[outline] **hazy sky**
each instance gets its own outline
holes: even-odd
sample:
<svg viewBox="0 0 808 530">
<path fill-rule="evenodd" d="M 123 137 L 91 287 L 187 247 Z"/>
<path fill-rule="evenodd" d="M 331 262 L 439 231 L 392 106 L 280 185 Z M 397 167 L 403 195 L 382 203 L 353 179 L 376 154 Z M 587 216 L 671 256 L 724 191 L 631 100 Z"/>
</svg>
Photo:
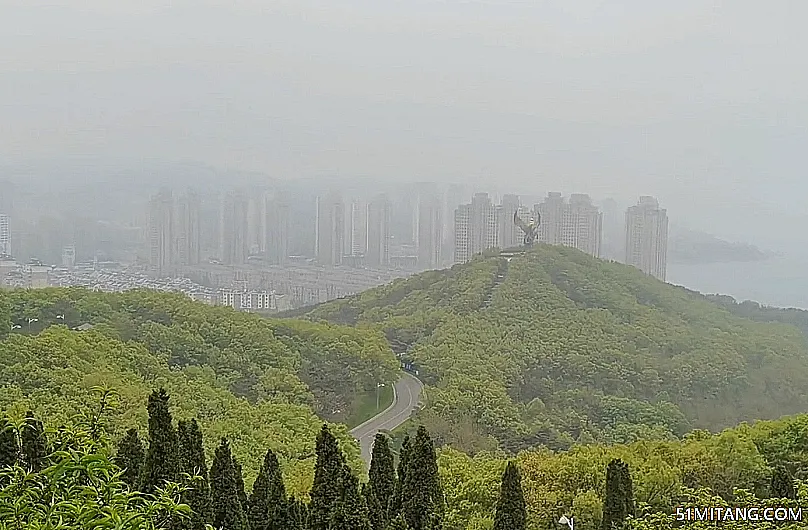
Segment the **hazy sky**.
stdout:
<svg viewBox="0 0 808 530">
<path fill-rule="evenodd" d="M 631 197 L 641 194 L 657 194 L 672 213 L 687 214 L 723 233 L 754 231 L 789 209 L 797 225 L 808 223 L 804 213 L 808 135 L 807 1 L 681 0 L 436 1 L 416 0 L 262 1 L 0 0 L 0 157 L 10 159 L 81 155 L 119 156 L 198 161 L 224 167 L 262 171 L 285 179 L 322 174 L 369 175 L 392 179 L 513 180 L 517 187 Z M 732 210 L 735 227 L 719 213 Z"/>
</svg>

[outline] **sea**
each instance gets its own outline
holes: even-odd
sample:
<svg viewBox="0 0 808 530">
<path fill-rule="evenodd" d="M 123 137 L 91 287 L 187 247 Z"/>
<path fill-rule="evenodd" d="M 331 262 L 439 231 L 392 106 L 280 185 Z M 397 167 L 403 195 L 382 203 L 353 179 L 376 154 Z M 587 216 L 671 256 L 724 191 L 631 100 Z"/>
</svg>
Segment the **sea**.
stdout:
<svg viewBox="0 0 808 530">
<path fill-rule="evenodd" d="M 692 264 L 668 263 L 667 274 L 667 282 L 678 285 L 707 294 L 723 294 L 733 296 L 737 301 L 752 300 L 764 305 L 808 309 L 808 251 L 804 254 L 794 254 L 770 257 L 764 261 L 732 263 Z"/>
</svg>

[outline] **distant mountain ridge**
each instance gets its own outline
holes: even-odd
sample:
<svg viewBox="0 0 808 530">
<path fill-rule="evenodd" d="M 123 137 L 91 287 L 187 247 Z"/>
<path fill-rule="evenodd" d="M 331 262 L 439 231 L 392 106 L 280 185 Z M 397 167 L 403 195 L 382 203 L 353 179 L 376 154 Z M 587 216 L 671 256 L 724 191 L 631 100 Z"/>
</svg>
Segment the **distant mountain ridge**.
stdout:
<svg viewBox="0 0 808 530">
<path fill-rule="evenodd" d="M 671 234 L 668 251 L 668 257 L 670 261 L 676 263 L 695 264 L 764 261 L 772 255 L 749 243 L 730 242 L 704 232 L 687 230 L 679 230 Z"/>
<path fill-rule="evenodd" d="M 535 249 L 509 259 L 494 250 L 448 270 L 427 272 L 343 299 L 325 303 L 309 311 L 306 318 L 381 329 L 397 350 L 416 363 L 426 386 L 427 405 L 416 417 L 435 434 L 436 440 L 469 452 L 502 449 L 513 451 L 543 445 L 557 450 L 592 440 L 621 443 L 641 439 L 675 437 L 695 428 L 720 429 L 746 420 L 767 419 L 808 410 L 808 345 L 800 329 L 788 324 L 752 322 L 699 294 L 655 280 L 630 267 L 595 259 L 573 249 L 539 244 Z"/>
</svg>

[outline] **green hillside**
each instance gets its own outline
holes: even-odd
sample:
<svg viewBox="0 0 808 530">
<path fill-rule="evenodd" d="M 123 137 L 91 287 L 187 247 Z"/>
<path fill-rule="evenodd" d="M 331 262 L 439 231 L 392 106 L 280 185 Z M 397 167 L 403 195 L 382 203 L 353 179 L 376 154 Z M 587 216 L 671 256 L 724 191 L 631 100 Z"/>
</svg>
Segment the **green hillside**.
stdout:
<svg viewBox="0 0 808 530">
<path fill-rule="evenodd" d="M 787 324 L 751 321 L 698 294 L 659 282 L 628 266 L 596 260 L 570 248 L 541 245 L 509 260 L 494 251 L 448 270 L 429 272 L 314 308 L 306 318 L 380 328 L 396 348 L 416 362 L 427 384 L 428 405 L 419 418 L 439 440 L 471 452 L 498 447 L 511 451 L 544 444 L 553 449 L 565 449 L 577 441 L 629 442 L 639 439 L 674 437 L 696 428 L 719 429 L 745 420 L 771 418 L 808 410 L 808 344 L 799 329 Z"/>
<path fill-rule="evenodd" d="M 78 289 L 0 290 L 0 409 L 18 414 L 29 408 L 58 426 L 93 402 L 93 387 L 112 387 L 119 395 L 119 403 L 110 420 L 113 434 L 119 435 L 130 426 L 146 427 L 146 395 L 162 385 L 173 395 L 172 406 L 177 419 L 198 418 L 212 451 L 221 435 L 229 436 L 244 464 L 249 481 L 268 446 L 278 451 L 293 491 L 306 492 L 310 486 L 315 437 L 325 419 L 340 422 L 358 406 L 354 397 L 375 388 L 377 381 L 392 382 L 397 378 L 398 363 L 381 333 L 341 326 L 286 320 L 272 320 L 193 302 L 180 295 L 139 292 L 104 294 Z M 354 465 L 359 467 L 358 448 L 343 424 L 334 427 Z M 94 328 L 84 331 L 71 329 L 90 323 Z"/>
</svg>

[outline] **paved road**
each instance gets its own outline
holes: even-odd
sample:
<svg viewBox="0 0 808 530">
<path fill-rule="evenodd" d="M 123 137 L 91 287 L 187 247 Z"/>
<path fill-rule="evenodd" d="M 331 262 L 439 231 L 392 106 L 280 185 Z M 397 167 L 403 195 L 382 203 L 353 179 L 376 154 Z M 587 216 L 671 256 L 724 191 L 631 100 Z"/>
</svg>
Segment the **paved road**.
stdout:
<svg viewBox="0 0 808 530">
<path fill-rule="evenodd" d="M 418 404 L 423 385 L 420 381 L 410 374 L 404 373 L 395 385 L 395 389 L 393 403 L 385 410 L 352 430 L 351 434 L 360 442 L 362 459 L 369 465 L 373 441 L 378 431 L 383 430 L 392 430 L 399 426 L 409 419 L 412 412 Z"/>
</svg>

